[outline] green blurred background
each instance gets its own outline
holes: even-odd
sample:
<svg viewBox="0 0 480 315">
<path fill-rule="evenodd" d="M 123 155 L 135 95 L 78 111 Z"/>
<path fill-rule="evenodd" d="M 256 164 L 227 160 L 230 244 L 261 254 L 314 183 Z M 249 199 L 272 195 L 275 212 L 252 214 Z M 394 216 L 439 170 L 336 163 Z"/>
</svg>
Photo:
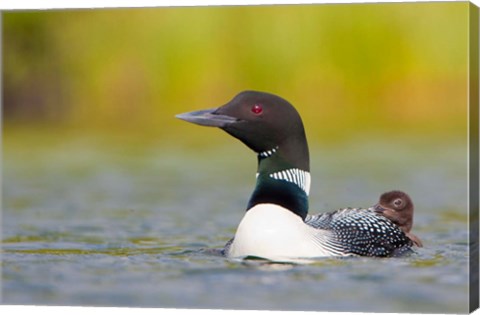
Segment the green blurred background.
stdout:
<svg viewBox="0 0 480 315">
<path fill-rule="evenodd" d="M 468 2 L 442 3 L 354 4 L 165 8 L 7 12 L 3 13 L 3 100 L 4 134 L 7 140 L 16 135 L 52 131 L 56 134 L 80 133 L 129 135 L 138 140 L 208 142 L 195 127 L 191 127 L 173 118 L 176 113 L 221 105 L 243 90 L 249 89 L 267 91 L 280 95 L 292 102 L 303 116 L 310 142 L 338 141 L 356 136 L 424 136 L 442 141 L 453 137 L 464 138 L 466 134 L 468 54 Z"/>
</svg>

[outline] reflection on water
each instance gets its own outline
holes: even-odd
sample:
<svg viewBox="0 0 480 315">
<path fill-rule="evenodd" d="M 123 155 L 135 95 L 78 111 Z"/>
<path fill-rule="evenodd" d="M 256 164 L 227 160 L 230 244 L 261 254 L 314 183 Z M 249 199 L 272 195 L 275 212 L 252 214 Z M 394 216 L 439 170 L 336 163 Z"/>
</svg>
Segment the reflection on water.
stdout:
<svg viewBox="0 0 480 315">
<path fill-rule="evenodd" d="M 77 140 L 43 150 L 20 145 L 5 147 L 3 201 L 3 303 L 22 304 L 150 306 L 167 307 L 406 312 L 467 312 L 468 290 L 468 246 L 465 147 L 453 145 L 429 148 L 403 143 L 360 143 L 312 150 L 312 183 L 311 212 L 327 211 L 346 206 L 370 206 L 383 191 L 400 188 L 411 195 L 417 207 L 413 231 L 426 245 L 408 257 L 389 259 L 363 258 L 326 258 L 303 264 L 272 263 L 260 260 L 237 261 L 221 257 L 217 251 L 234 233 L 254 183 L 255 157 L 237 145 L 208 152 L 187 152 L 175 146 L 154 146 L 131 150 L 127 147 L 92 146 L 89 141 Z"/>
</svg>

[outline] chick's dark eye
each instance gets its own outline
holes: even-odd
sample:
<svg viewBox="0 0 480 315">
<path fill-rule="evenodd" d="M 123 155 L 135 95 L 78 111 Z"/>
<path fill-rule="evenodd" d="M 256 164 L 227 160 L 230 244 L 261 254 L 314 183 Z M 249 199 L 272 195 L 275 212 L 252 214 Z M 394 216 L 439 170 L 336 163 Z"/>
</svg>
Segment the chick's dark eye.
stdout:
<svg viewBox="0 0 480 315">
<path fill-rule="evenodd" d="M 403 201 L 400 199 L 395 199 L 393 202 L 393 204 L 397 207 L 399 207 L 403 205 Z"/>
<path fill-rule="evenodd" d="M 251 112 L 255 114 L 255 115 L 259 115 L 263 112 L 263 108 L 261 104 L 254 104 L 251 109 Z"/>
</svg>

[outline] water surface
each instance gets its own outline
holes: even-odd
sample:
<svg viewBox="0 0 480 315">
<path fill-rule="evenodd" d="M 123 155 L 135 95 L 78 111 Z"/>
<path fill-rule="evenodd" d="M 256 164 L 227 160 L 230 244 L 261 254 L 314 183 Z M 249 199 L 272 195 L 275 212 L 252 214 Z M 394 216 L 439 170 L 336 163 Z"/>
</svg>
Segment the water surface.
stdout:
<svg viewBox="0 0 480 315">
<path fill-rule="evenodd" d="M 313 146 L 311 153 L 312 174 L 311 213 L 349 206 L 371 206 L 385 190 L 401 189 L 410 193 L 416 206 L 414 232 L 426 245 L 411 256 L 391 259 L 365 258 L 326 258 L 307 265 L 271 264 L 261 261 L 235 261 L 219 256 L 211 249 L 220 248 L 233 235 L 254 184 L 256 158 L 239 143 L 201 149 L 172 144 L 133 145 L 111 140 L 76 137 L 69 140 L 43 144 L 7 140 L 4 149 L 4 163 L 2 243 L 3 304 L 68 305 L 104 305 L 153 307 L 392 312 L 468 312 L 468 257 L 466 145 L 460 144 L 440 144 L 426 147 L 419 142 L 406 141 L 397 143 L 366 141 L 333 146 Z"/>
</svg>

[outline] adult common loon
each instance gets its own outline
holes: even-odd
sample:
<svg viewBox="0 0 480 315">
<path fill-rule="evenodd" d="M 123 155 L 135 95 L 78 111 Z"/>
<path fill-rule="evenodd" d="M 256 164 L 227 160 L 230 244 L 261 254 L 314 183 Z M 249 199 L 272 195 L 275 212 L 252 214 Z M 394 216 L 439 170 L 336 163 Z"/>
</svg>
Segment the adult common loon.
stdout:
<svg viewBox="0 0 480 315">
<path fill-rule="evenodd" d="M 242 258 L 252 256 L 278 261 L 299 258 L 310 258 L 330 256 L 393 256 L 410 249 L 412 242 L 399 227 L 372 209 L 343 209 L 334 213 L 308 216 L 308 198 L 310 187 L 309 151 L 302 121 L 296 109 L 285 99 L 269 93 L 253 91 L 243 91 L 225 105 L 216 108 L 179 114 L 177 118 L 203 126 L 211 126 L 220 128 L 241 141 L 257 154 L 258 162 L 256 186 L 247 205 L 245 214 L 238 227 L 234 237 L 225 247 L 224 252 L 227 257 Z"/>
<path fill-rule="evenodd" d="M 410 232 L 413 225 L 413 219 L 414 205 L 409 195 L 401 191 L 392 191 L 381 194 L 379 201 L 374 207 L 374 210 L 387 218 L 398 226 L 412 241 L 417 247 L 423 247 L 421 240 L 415 235 Z"/>
</svg>

